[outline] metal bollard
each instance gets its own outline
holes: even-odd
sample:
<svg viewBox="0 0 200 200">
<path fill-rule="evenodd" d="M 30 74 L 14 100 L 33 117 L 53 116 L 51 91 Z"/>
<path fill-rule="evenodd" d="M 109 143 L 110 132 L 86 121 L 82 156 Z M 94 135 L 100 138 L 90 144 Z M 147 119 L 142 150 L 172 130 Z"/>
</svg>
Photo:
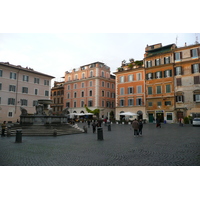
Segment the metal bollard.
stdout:
<svg viewBox="0 0 200 200">
<path fill-rule="evenodd" d="M 99 140 L 103 140 L 103 131 L 102 127 L 98 127 L 97 130 L 97 139 Z"/>
<path fill-rule="evenodd" d="M 16 138 L 15 142 L 17 143 L 21 143 L 22 141 L 22 129 L 17 129 L 16 132 Z"/>
</svg>

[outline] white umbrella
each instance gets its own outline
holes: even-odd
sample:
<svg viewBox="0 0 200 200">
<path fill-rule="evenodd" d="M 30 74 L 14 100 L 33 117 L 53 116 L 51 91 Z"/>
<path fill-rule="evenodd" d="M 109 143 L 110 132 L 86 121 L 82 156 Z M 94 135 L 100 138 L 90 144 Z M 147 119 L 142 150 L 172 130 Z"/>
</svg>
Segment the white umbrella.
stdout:
<svg viewBox="0 0 200 200">
<path fill-rule="evenodd" d="M 131 116 L 138 116 L 138 114 L 130 112 L 123 112 L 125 113 L 121 113 L 118 115 Z"/>
<path fill-rule="evenodd" d="M 94 115 L 91 113 L 86 113 L 83 115 Z"/>
<path fill-rule="evenodd" d="M 75 113 L 75 115 L 80 116 L 84 116 L 86 114 L 82 113 Z"/>
</svg>

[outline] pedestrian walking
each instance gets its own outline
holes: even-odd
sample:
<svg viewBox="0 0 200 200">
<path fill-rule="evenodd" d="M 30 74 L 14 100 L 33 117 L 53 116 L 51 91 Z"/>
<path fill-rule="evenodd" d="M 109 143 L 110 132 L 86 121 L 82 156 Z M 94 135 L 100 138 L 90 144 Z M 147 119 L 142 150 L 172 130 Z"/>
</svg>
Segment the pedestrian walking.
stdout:
<svg viewBox="0 0 200 200">
<path fill-rule="evenodd" d="M 139 121 L 139 135 L 142 136 L 143 123 L 141 118 Z"/>
<path fill-rule="evenodd" d="M 92 123 L 93 133 L 96 133 L 96 128 L 97 124 L 95 122 L 95 121 Z"/>
<path fill-rule="evenodd" d="M 156 121 L 156 127 L 160 127 L 161 129 L 161 123 L 159 118 L 157 118 Z"/>
<path fill-rule="evenodd" d="M 2 130 L 1 136 L 4 137 L 5 135 L 6 125 L 6 121 L 4 121 L 2 125 L 1 124 Z"/>
<path fill-rule="evenodd" d="M 88 120 L 88 128 L 90 128 L 90 120 Z"/>
<path fill-rule="evenodd" d="M 134 135 L 135 137 L 139 135 L 139 124 L 137 120 L 136 119 L 132 122 L 132 126 L 134 130 Z"/>
<path fill-rule="evenodd" d="M 179 118 L 179 126 L 182 126 L 183 128 L 183 122 L 184 122 L 183 118 Z"/>
</svg>

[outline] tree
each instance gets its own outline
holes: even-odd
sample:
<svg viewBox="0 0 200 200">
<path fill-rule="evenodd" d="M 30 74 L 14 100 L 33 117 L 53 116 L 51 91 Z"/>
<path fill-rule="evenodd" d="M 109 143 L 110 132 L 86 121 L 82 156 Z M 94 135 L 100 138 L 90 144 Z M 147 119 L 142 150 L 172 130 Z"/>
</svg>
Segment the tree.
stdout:
<svg viewBox="0 0 200 200">
<path fill-rule="evenodd" d="M 86 106 L 86 105 L 85 103 L 85 108 L 88 113 L 92 113 L 97 116 L 98 119 L 99 117 L 100 110 L 99 109 L 91 110 Z"/>
</svg>

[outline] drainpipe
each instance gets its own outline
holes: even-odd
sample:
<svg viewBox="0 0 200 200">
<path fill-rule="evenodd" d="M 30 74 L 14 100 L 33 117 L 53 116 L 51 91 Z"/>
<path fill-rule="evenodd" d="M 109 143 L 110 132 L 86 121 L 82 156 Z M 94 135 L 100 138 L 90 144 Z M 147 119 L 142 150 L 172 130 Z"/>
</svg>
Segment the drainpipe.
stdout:
<svg viewBox="0 0 200 200">
<path fill-rule="evenodd" d="M 17 79 L 16 92 L 16 97 L 15 110 L 15 115 L 16 113 L 18 100 L 18 86 L 19 78 L 19 74 L 20 68 L 17 73 Z"/>
</svg>

